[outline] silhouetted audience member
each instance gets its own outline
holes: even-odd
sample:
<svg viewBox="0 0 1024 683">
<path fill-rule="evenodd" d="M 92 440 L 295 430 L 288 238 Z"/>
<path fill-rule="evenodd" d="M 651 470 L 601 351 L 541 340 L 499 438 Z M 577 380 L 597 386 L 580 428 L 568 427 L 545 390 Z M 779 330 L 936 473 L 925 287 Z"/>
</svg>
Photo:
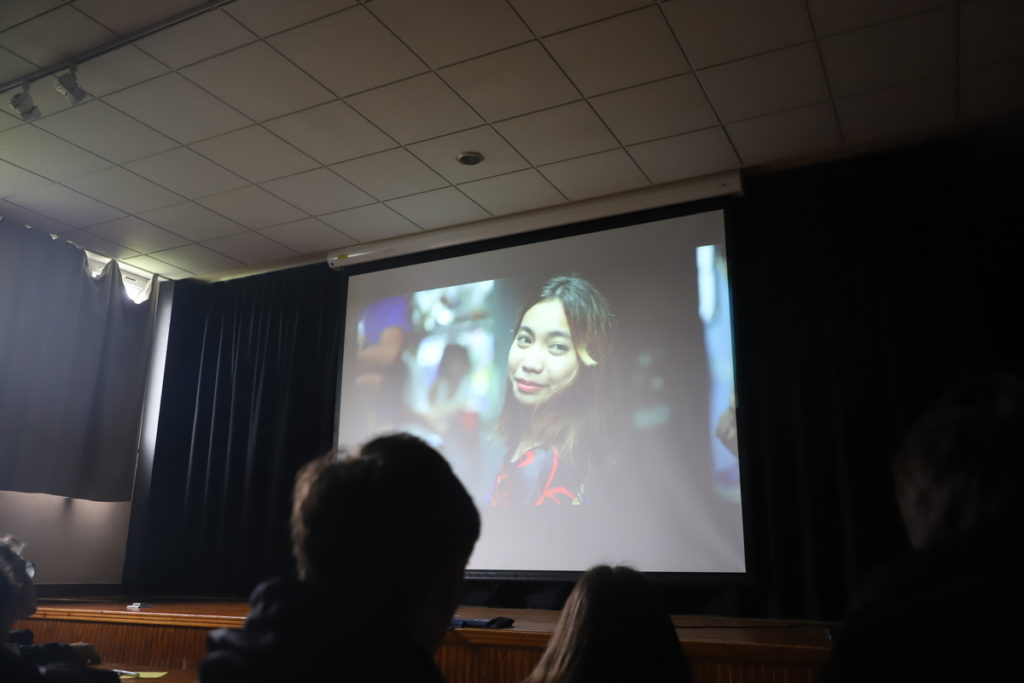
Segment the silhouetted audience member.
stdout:
<svg viewBox="0 0 1024 683">
<path fill-rule="evenodd" d="M 1020 640 L 1021 574 L 1018 555 L 1024 476 L 1024 385 L 1017 377 L 990 376 L 971 379 L 957 386 L 916 424 L 894 464 L 896 495 L 913 550 L 908 556 L 878 572 L 857 601 L 821 679 L 822 683 L 838 681 L 940 681 L 996 680 L 1014 669 Z"/>
<path fill-rule="evenodd" d="M 444 681 L 432 658 L 445 633 L 460 594 L 465 565 L 479 535 L 480 521 L 472 500 L 440 454 L 420 440 L 404 433 L 375 438 L 353 453 L 331 453 L 306 465 L 296 477 L 292 514 L 292 542 L 299 580 L 275 579 L 257 587 L 252 596 L 252 610 L 243 630 L 223 629 L 210 633 L 208 655 L 199 669 L 202 683 L 282 681 Z"/>
<path fill-rule="evenodd" d="M 11 640 L 11 628 L 15 622 L 30 616 L 36 611 L 36 594 L 33 578 L 35 565 L 22 557 L 24 543 L 11 536 L 3 534 L 0 538 L 0 680 L 4 683 L 19 683 L 33 681 L 47 681 L 57 683 L 106 683 L 119 680 L 114 672 L 88 669 L 82 666 L 91 660 L 99 659 L 91 645 L 80 643 L 73 644 L 49 643 L 42 645 L 31 645 L 31 632 L 19 631 L 20 639 Z"/>
<path fill-rule="evenodd" d="M 693 679 L 691 668 L 671 619 L 657 590 L 642 574 L 628 567 L 599 565 L 588 570 L 577 583 L 566 602 L 555 630 L 539 663 L 524 683 L 622 683 L 628 681 L 690 683 Z"/>
</svg>

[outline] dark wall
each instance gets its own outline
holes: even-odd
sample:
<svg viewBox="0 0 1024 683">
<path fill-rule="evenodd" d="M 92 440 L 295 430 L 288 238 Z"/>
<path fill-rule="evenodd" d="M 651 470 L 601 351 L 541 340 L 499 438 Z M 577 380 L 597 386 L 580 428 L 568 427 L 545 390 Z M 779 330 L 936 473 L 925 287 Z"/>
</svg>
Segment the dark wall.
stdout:
<svg viewBox="0 0 1024 683">
<path fill-rule="evenodd" d="M 749 177 L 729 216 L 728 244 L 733 291 L 741 439 L 743 450 L 750 578 L 739 587 L 675 582 L 664 585 L 674 611 L 803 618 L 839 618 L 872 568 L 906 548 L 891 491 L 888 462 L 913 418 L 947 386 L 971 371 L 1020 367 L 1020 337 L 1013 329 L 1021 291 L 1017 276 L 1022 212 L 1014 193 L 1022 171 L 1005 144 L 976 137 L 793 171 Z M 331 445 L 345 278 L 318 265 L 234 282 L 177 284 L 147 534 L 130 542 L 132 585 L 153 591 L 243 595 L 262 577 L 289 570 L 286 523 L 290 479 L 299 465 Z M 474 582 L 466 600 L 505 606 L 558 607 L 569 585 L 549 582 Z"/>
</svg>

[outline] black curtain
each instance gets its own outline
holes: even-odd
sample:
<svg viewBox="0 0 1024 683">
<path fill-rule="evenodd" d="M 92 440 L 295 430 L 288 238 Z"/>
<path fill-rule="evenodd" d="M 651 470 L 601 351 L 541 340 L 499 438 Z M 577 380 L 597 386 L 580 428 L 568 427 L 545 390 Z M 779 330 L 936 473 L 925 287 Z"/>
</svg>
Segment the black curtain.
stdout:
<svg viewBox="0 0 1024 683">
<path fill-rule="evenodd" d="M 244 596 L 262 579 L 291 570 L 287 525 L 292 481 L 299 466 L 332 447 L 341 331 L 344 312 L 344 278 L 323 264 L 215 284 L 186 281 L 175 282 L 162 399 L 152 466 L 152 482 L 143 524 L 134 523 L 130 533 L 125 583 L 132 588 L 161 592 Z"/>
<path fill-rule="evenodd" d="M 912 421 L 944 390 L 966 375 L 994 371 L 1020 372 L 1023 344 L 1019 331 L 1024 213 L 1016 196 L 1022 176 L 1020 156 L 1000 144 L 971 138 L 750 179 L 728 233 L 739 382 L 741 443 L 747 471 L 744 491 L 754 582 L 744 593 L 740 611 L 787 617 L 840 618 L 872 569 L 907 549 L 893 494 L 890 463 Z"/>
<path fill-rule="evenodd" d="M 98 279 L 90 277 L 84 251 L 42 232 L 4 221 L 0 223 L 0 490 L 44 493 L 103 501 L 125 501 L 131 498 L 140 417 L 150 347 L 151 301 L 136 305 L 126 295 L 117 262 L 109 262 Z"/>
</svg>

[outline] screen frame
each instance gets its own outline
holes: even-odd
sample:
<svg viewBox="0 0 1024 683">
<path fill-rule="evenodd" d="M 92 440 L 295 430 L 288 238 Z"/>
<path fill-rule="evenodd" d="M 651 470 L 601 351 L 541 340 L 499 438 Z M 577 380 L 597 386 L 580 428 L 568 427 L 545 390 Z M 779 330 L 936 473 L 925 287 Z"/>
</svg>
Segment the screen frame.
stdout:
<svg viewBox="0 0 1024 683">
<path fill-rule="evenodd" d="M 737 429 L 741 443 L 749 444 L 739 406 L 743 372 L 739 364 L 737 352 L 735 294 L 732 275 L 733 257 L 728 246 L 730 233 L 735 229 L 738 200 L 733 197 L 716 197 L 687 203 L 636 211 L 469 242 L 336 267 L 343 277 L 342 299 L 348 304 L 348 282 L 350 277 L 459 257 L 599 232 L 708 212 L 721 211 L 722 215 L 727 267 L 730 273 L 729 303 L 731 311 L 730 330 L 733 339 L 732 352 L 735 391 L 737 398 Z M 701 588 L 723 588 L 748 586 L 756 582 L 755 557 L 751 551 L 754 538 L 749 509 L 749 466 L 744 463 L 750 456 L 750 447 L 745 445 L 738 463 L 741 495 L 740 502 L 745 572 L 677 572 L 643 571 L 656 584 Z M 532 582 L 576 582 L 585 571 L 466 569 L 465 578 L 472 583 L 501 582 L 527 583 Z M 344 447 L 341 438 L 341 394 L 343 386 L 344 358 L 339 348 L 335 402 L 334 443 L 339 447 Z"/>
</svg>

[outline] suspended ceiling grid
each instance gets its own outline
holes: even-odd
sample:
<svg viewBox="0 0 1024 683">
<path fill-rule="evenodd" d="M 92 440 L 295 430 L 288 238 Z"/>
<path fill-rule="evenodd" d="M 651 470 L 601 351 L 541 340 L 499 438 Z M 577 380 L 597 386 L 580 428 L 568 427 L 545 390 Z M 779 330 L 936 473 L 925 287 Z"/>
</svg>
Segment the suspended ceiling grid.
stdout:
<svg viewBox="0 0 1024 683">
<path fill-rule="evenodd" d="M 338 248 L 625 193 L 717 172 L 816 159 L 943 134 L 1019 115 L 1024 103 L 1024 4 L 1018 0 L 664 0 L 365 0 L 238 0 L 215 7 L 192 0 L 4 0 L 0 5 L 0 82 L 11 82 L 191 10 L 210 10 L 77 65 L 77 78 L 90 97 L 72 106 L 53 89 L 53 75 L 32 83 L 29 91 L 42 116 L 26 123 L 6 104 L 18 87 L 0 95 L 0 214 L 171 279 L 291 262 Z M 483 153 L 484 162 L 467 167 L 455 160 L 466 149 Z"/>
</svg>

